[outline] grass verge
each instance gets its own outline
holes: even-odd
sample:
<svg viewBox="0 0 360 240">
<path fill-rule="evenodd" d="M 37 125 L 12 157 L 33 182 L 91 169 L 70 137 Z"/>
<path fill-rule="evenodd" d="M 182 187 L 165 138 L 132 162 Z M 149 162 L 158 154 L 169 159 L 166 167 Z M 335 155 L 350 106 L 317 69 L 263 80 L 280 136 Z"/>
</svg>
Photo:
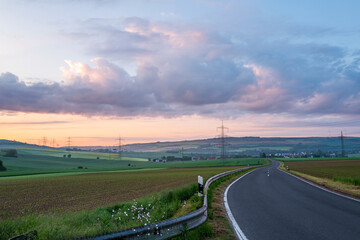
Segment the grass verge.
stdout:
<svg viewBox="0 0 360 240">
<path fill-rule="evenodd" d="M 172 238 L 178 240 L 231 240 L 236 239 L 236 237 L 229 221 L 227 215 L 225 208 L 223 204 L 224 192 L 227 186 L 241 176 L 248 172 L 257 169 L 255 168 L 241 171 L 219 179 L 210 185 L 207 193 L 208 197 L 208 220 L 203 224 L 197 228 L 187 232 L 185 232 L 180 236 Z"/>
</svg>

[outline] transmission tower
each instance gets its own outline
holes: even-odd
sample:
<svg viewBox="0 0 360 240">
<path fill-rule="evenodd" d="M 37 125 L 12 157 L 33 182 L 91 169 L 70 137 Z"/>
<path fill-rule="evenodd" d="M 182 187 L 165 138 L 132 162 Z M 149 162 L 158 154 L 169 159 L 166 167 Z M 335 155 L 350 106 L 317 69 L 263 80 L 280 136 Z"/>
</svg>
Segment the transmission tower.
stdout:
<svg viewBox="0 0 360 240">
<path fill-rule="evenodd" d="M 223 160 L 223 164 L 224 164 L 225 154 L 225 143 L 226 145 L 225 139 L 226 135 L 225 134 L 225 130 L 230 130 L 226 127 L 224 127 L 223 122 L 222 120 L 222 125 L 216 129 L 220 129 L 221 133 L 218 137 L 220 138 L 221 148 L 221 159 Z"/>
<path fill-rule="evenodd" d="M 48 138 L 44 137 L 42 139 L 43 146 L 46 146 L 47 144 L 47 139 Z"/>
<path fill-rule="evenodd" d="M 71 144 L 71 137 L 68 137 L 66 142 L 69 150 L 70 150 Z"/>
<path fill-rule="evenodd" d="M 344 142 L 344 138 L 342 130 L 341 133 L 341 138 L 340 136 L 341 140 L 341 156 L 344 157 L 345 157 L 345 153 Z"/>
<path fill-rule="evenodd" d="M 118 150 L 119 158 L 121 161 L 121 154 L 122 148 L 121 141 L 121 137 L 119 137 L 118 140 Z"/>
</svg>

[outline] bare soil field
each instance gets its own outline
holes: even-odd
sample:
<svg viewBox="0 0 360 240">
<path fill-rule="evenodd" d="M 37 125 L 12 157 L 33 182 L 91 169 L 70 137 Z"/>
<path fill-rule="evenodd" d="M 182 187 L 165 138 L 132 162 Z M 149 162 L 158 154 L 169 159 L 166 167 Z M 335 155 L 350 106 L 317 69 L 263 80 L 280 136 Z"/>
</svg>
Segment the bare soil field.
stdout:
<svg viewBox="0 0 360 240">
<path fill-rule="evenodd" d="M 289 169 L 307 174 L 318 177 L 324 178 L 328 178 L 332 179 L 337 176 L 348 177 L 359 177 L 360 173 L 360 159 L 355 159 L 351 160 L 332 160 L 310 161 L 290 161 L 284 162 L 284 165 L 289 167 Z"/>
<path fill-rule="evenodd" d="M 6 219 L 36 213 L 60 213 L 94 209 L 100 206 L 107 206 L 119 202 L 128 201 L 154 193 L 179 187 L 188 184 L 197 182 L 197 176 L 200 175 L 207 178 L 218 173 L 238 168 L 239 167 L 205 167 L 203 168 L 178 168 L 148 171 L 130 172 L 108 173 L 100 173 L 53 177 L 24 179 L 6 180 L 0 181 L 0 218 Z"/>
</svg>

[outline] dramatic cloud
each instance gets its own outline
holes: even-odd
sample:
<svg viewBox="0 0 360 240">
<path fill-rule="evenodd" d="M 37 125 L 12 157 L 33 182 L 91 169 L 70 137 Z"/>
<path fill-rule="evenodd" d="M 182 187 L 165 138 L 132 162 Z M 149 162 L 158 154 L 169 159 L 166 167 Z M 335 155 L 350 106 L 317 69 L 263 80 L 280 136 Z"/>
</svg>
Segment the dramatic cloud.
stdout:
<svg viewBox="0 0 360 240">
<path fill-rule="evenodd" d="M 151 115 L 173 116 L 198 114 L 203 115 L 221 116 L 230 112 L 235 115 L 245 112 L 306 114 L 360 114 L 360 53 L 327 44 L 313 43 L 299 43 L 287 35 L 286 38 L 276 37 L 267 31 L 269 38 L 257 34 L 244 36 L 239 29 L 239 34 L 223 33 L 185 24 L 157 22 L 134 17 L 121 20 L 92 19 L 84 23 L 85 30 L 69 34 L 73 39 L 86 42 L 90 54 L 98 56 L 91 65 L 70 60 L 66 61 L 68 66 L 60 68 L 66 80 L 64 84 L 54 83 L 50 84 L 40 83 L 26 84 L 11 73 L 5 73 L 0 76 L 0 110 L 31 112 L 70 113 L 90 115 L 116 115 L 120 116 Z M 130 74 L 120 64 L 125 61 L 136 63 L 136 73 Z M 308 34 L 302 33 L 309 30 L 299 28 L 294 35 L 312 35 L 313 28 Z"/>
</svg>

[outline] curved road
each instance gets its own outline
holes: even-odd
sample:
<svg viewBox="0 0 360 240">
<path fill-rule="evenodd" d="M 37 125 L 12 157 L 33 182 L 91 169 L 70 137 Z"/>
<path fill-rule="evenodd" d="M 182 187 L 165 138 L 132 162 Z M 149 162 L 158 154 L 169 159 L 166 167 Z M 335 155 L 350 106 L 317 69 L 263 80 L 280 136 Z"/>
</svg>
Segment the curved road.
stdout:
<svg viewBox="0 0 360 240">
<path fill-rule="evenodd" d="M 360 201 L 351 200 L 323 190 L 308 184 L 277 169 L 279 162 L 273 161 L 273 165 L 255 170 L 246 176 L 234 183 L 228 190 L 227 199 L 231 212 L 240 228 L 245 235 L 247 239 L 252 240 L 264 239 L 269 240 L 274 239 L 278 240 L 313 239 L 344 239 L 348 240 L 353 239 L 360 240 Z"/>
</svg>

